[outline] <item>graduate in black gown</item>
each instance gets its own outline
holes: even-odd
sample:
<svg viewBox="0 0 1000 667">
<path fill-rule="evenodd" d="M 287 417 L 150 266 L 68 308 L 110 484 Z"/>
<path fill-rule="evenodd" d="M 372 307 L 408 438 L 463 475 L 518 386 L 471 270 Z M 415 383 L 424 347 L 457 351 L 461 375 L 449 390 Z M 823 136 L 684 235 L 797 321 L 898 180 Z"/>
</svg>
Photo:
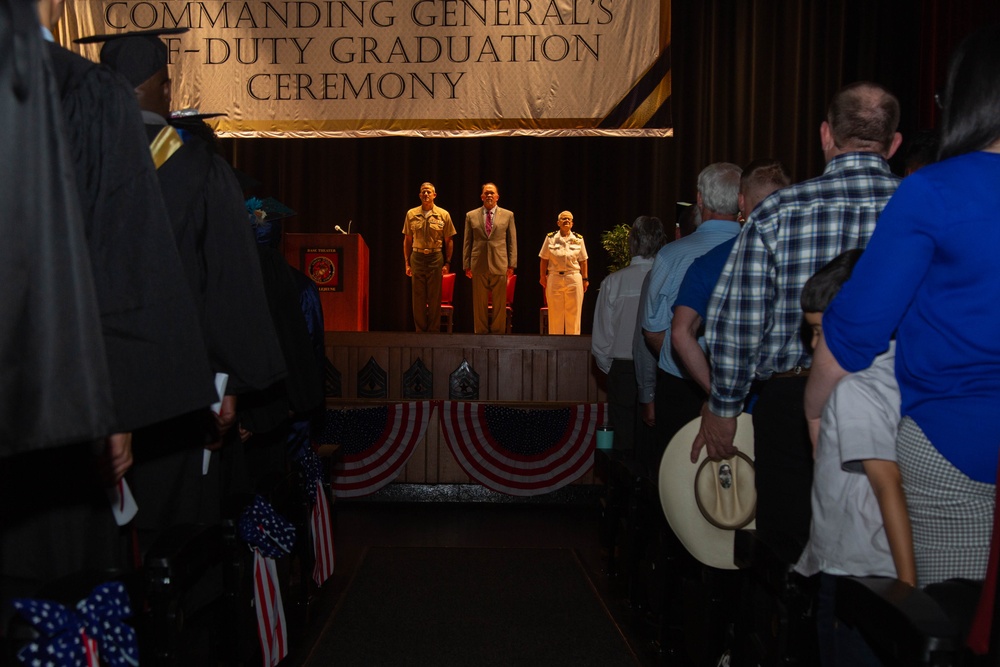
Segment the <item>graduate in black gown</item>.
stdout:
<svg viewBox="0 0 1000 667">
<path fill-rule="evenodd" d="M 6 156 L 0 167 L 0 192 L 7 214 L 0 218 L 0 280 L 3 315 L 0 319 L 0 349 L 3 371 L 0 375 L 0 517 L 0 638 L 11 614 L 10 597 L 32 594 L 48 572 L 25 570 L 19 562 L 9 565 L 1 552 L 10 531 L 15 530 L 21 514 L 45 501 L 51 477 L 32 475 L 37 487 L 19 497 L 12 483 L 18 471 L 39 460 L 60 460 L 64 452 L 78 453 L 80 441 L 96 441 L 112 431 L 114 415 L 98 307 L 85 236 L 54 83 L 34 3 L 19 1 L 0 3 L 0 44 L 10 45 L 0 59 L 0 155 Z M 14 546 L 26 550 L 39 550 L 30 539 Z"/>
<path fill-rule="evenodd" d="M 189 133 L 183 139 L 168 122 L 171 97 L 166 44 L 157 36 L 174 29 L 80 39 L 78 43 L 104 39 L 100 62 L 123 75 L 136 90 L 165 203 L 190 286 L 200 306 L 209 353 L 215 370 L 227 373 L 232 395 L 269 386 L 286 374 L 267 310 L 254 238 L 246 223 L 246 211 L 240 187 L 232 169 L 208 141 Z"/>
<path fill-rule="evenodd" d="M 77 185 L 94 266 L 119 430 L 129 431 L 204 408 L 217 400 L 212 372 L 197 311 L 173 237 L 156 172 L 146 141 L 145 127 L 134 95 L 120 75 L 50 42 L 50 51 L 73 155 Z"/>
<path fill-rule="evenodd" d="M 24 1 L 0 3 L 0 39 L 5 55 L 0 58 L 0 156 L 0 200 L 5 208 L 0 220 L 0 302 L 4 310 L 0 322 L 0 406 L 0 456 L 4 457 L 104 436 L 111 430 L 113 420 L 111 395 L 92 273 L 57 98 L 34 3 Z"/>
<path fill-rule="evenodd" d="M 131 462 L 131 431 L 183 415 L 206 411 L 215 398 L 212 376 L 196 312 L 173 239 L 135 98 L 129 86 L 117 75 L 50 42 L 47 52 L 55 85 L 49 96 L 59 102 L 60 116 L 52 120 L 65 131 L 71 166 L 60 178 L 73 189 L 72 196 L 81 214 L 78 224 L 87 241 L 79 256 L 89 259 L 109 390 L 110 419 L 98 442 L 83 441 L 55 450 L 17 456 L 0 467 L 0 570 L 3 576 L 3 597 L 32 594 L 32 589 L 52 579 L 84 569 L 122 568 L 126 563 L 125 539 L 113 519 L 105 487 L 114 485 Z M 40 22 L 55 25 L 60 2 L 37 0 Z M 54 297 L 46 306 L 71 311 L 73 304 Z M 75 400 L 89 400 L 83 392 Z M 42 27 L 36 20 L 35 35 Z"/>
<path fill-rule="evenodd" d="M 257 208 L 247 214 L 257 242 L 257 249 L 270 311 L 288 370 L 287 378 L 261 391 L 248 394 L 241 399 L 237 417 L 240 437 L 244 444 L 250 489 L 260 491 L 262 486 L 274 481 L 275 473 L 287 470 L 295 449 L 300 446 L 303 438 L 308 444 L 312 422 L 320 415 L 324 402 L 322 357 L 317 357 L 307 316 L 315 318 L 314 312 L 303 310 L 301 289 L 296 274 L 302 275 L 291 267 L 277 249 L 281 236 L 282 221 L 295 213 L 272 198 L 264 200 L 250 199 Z M 319 312 L 319 330 L 322 338 L 322 311 Z"/>
<path fill-rule="evenodd" d="M 255 243 L 247 223 L 241 191 L 230 166 L 204 140 L 188 134 L 185 141 L 167 122 L 171 101 L 166 44 L 158 37 L 162 30 L 82 39 L 105 42 L 101 50 L 101 62 L 124 76 L 135 91 L 171 225 L 191 292 L 195 299 L 213 371 L 228 376 L 227 390 L 217 421 L 220 440 L 235 422 L 237 395 L 267 388 L 285 377 L 285 365 L 266 302 Z M 204 474 L 201 444 L 178 453 L 176 440 L 145 433 L 137 437 L 133 477 L 140 510 L 136 521 L 143 543 L 169 524 L 190 521 L 211 522 L 220 518 L 225 471 L 213 455 Z M 148 444 L 140 449 L 139 438 Z"/>
</svg>

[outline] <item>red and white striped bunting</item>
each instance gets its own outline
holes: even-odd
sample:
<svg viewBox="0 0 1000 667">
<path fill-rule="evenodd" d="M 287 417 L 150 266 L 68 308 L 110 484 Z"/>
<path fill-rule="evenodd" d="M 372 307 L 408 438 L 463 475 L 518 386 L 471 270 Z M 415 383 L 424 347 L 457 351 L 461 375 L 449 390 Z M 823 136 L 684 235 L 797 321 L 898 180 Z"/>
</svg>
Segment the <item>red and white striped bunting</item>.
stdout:
<svg viewBox="0 0 1000 667">
<path fill-rule="evenodd" d="M 264 667 L 275 667 L 288 653 L 288 636 L 276 568 L 274 559 L 263 556 L 258 549 L 254 548 L 254 591 L 257 622 Z"/>
<path fill-rule="evenodd" d="M 317 586 L 321 586 L 333 573 L 335 565 L 335 553 L 329 505 L 321 484 L 316 480 L 316 500 L 312 509 L 310 525 L 312 536 L 315 561 L 313 572 L 313 578 Z"/>
<path fill-rule="evenodd" d="M 440 419 L 444 437 L 454 457 L 467 475 L 490 489 L 510 495 L 529 496 L 548 493 L 571 483 L 583 475 L 593 464 L 596 426 L 604 420 L 605 404 L 585 404 L 550 410 L 524 410 L 480 403 L 445 401 L 442 406 Z M 552 427 L 559 426 L 548 441 L 540 442 L 537 433 L 523 432 L 523 438 L 517 438 L 517 424 L 545 423 L 547 414 L 552 414 Z M 492 432 L 489 424 L 491 410 L 503 410 L 506 414 L 494 418 L 504 425 L 516 425 L 502 434 Z"/>
</svg>

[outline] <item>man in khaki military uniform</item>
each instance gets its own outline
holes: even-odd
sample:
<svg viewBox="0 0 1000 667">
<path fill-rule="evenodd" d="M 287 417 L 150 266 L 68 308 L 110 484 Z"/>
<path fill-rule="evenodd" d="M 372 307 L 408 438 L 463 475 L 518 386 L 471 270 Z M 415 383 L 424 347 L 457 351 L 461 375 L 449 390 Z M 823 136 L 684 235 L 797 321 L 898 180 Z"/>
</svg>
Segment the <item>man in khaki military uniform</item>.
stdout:
<svg viewBox="0 0 1000 667">
<path fill-rule="evenodd" d="M 404 239 L 403 246 L 406 275 L 412 278 L 412 297 L 414 321 L 417 332 L 438 332 L 440 328 L 440 317 L 442 276 L 450 272 L 450 262 L 454 246 L 453 237 L 456 231 L 448 211 L 434 205 L 436 191 L 433 184 L 426 182 L 420 186 L 419 196 L 421 205 L 407 211 L 403 229 Z"/>
</svg>

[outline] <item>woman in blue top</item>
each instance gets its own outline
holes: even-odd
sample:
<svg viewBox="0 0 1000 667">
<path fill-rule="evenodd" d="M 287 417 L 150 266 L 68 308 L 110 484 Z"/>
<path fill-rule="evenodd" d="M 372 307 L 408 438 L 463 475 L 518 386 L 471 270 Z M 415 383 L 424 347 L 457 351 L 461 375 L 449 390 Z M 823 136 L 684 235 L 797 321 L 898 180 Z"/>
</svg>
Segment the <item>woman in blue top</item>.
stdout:
<svg viewBox="0 0 1000 667">
<path fill-rule="evenodd" d="M 953 577 L 983 578 L 988 558 L 1000 437 L 1000 313 L 996 303 L 1000 290 L 1000 38 L 1000 26 L 990 26 L 965 39 L 951 59 L 943 101 L 942 141 L 938 161 L 906 178 L 882 213 L 871 241 L 851 277 L 823 316 L 823 346 L 817 350 L 806 400 L 807 415 L 820 409 L 834 382 L 845 373 L 864 369 L 897 336 L 896 373 L 902 396 L 902 416 L 897 443 L 899 463 L 912 524 L 918 586 Z"/>
</svg>

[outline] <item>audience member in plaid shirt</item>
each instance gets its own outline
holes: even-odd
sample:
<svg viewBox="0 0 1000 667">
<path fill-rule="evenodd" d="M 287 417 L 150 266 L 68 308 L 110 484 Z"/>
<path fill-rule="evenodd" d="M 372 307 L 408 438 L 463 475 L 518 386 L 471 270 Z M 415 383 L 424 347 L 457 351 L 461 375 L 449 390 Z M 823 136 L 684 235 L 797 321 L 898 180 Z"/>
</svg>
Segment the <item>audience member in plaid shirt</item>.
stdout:
<svg viewBox="0 0 1000 667">
<path fill-rule="evenodd" d="M 757 531 L 763 538 L 776 538 L 780 552 L 794 563 L 809 532 L 812 459 L 803 407 L 803 394 L 811 358 L 802 345 L 800 293 L 806 280 L 822 266 L 845 250 L 865 247 L 882 210 L 900 182 L 886 163 L 902 142 L 897 129 L 900 114 L 898 99 L 878 84 L 863 82 L 850 85 L 837 93 L 820 128 L 823 152 L 828 164 L 823 175 L 774 193 L 760 204 L 744 226 L 710 301 L 705 333 L 712 361 L 711 396 L 702 411 L 702 426 L 692 448 L 693 461 L 705 445 L 711 458 L 732 456 L 736 420 L 752 387 L 758 396 L 754 415 L 757 492 Z"/>
</svg>

